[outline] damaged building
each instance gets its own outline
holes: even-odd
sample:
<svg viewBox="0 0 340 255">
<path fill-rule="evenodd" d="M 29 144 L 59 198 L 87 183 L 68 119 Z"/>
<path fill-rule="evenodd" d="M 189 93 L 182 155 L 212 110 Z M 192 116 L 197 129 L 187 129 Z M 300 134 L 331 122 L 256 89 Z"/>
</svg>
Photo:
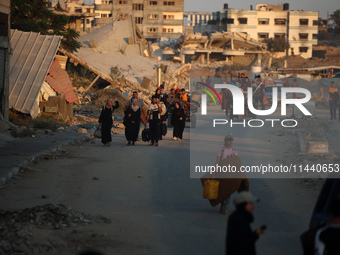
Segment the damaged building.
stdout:
<svg viewBox="0 0 340 255">
<path fill-rule="evenodd" d="M 221 61 L 233 63 L 234 58 L 245 58 L 254 62 L 253 64 L 261 64 L 261 55 L 267 53 L 267 44 L 251 39 L 246 33 L 230 32 L 216 33 L 212 33 L 210 37 L 197 34 L 184 37 L 177 46 L 178 48 L 183 62 L 188 63 L 195 61 L 208 64 L 211 62 Z M 168 49 L 164 49 L 163 55 L 175 54 L 174 50 Z"/>
<path fill-rule="evenodd" d="M 152 1 L 148 0 L 95 0 L 95 13 L 99 15 L 95 19 L 95 26 L 104 26 L 119 18 L 124 17 L 132 16 L 134 21 L 137 25 L 138 28 L 146 39 L 151 40 L 156 40 L 162 37 L 170 37 L 179 38 L 183 32 L 183 22 L 184 0 L 167 0 L 163 1 L 156 0 Z"/>
<path fill-rule="evenodd" d="M 10 42 L 13 50 L 10 56 L 9 89 L 9 108 L 25 114 L 29 114 L 32 118 L 36 118 L 42 111 L 51 114 L 59 113 L 64 117 L 73 117 L 73 104 L 77 99 L 70 79 L 65 70 L 62 69 L 57 59 L 55 59 L 62 37 L 54 35 L 41 35 L 40 33 L 28 32 L 24 32 L 17 30 L 11 30 L 11 35 Z"/>
<path fill-rule="evenodd" d="M 282 38 L 286 39 L 290 46 L 288 53 L 290 55 L 300 55 L 305 58 L 311 58 L 312 56 L 313 45 L 317 45 L 318 29 L 319 21 L 318 16 L 319 16 L 318 12 L 303 11 L 297 10 L 298 11 L 289 10 L 289 4 L 287 3 L 282 5 L 256 4 L 255 10 L 251 4 L 250 10 L 236 10 L 229 8 L 228 4 L 224 4 L 224 11 L 213 12 L 213 20 L 211 20 L 209 25 L 203 26 L 195 26 L 194 31 L 196 33 L 209 34 L 217 31 L 240 32 L 247 34 L 252 38 L 258 41 L 264 41 L 269 38 Z M 278 53 L 276 57 L 281 57 L 286 55 L 285 51 Z"/>
<path fill-rule="evenodd" d="M 153 57 L 153 51 L 150 42 L 147 42 L 143 35 L 136 25 L 132 16 L 120 18 L 104 26 L 78 38 L 82 46 L 76 52 L 72 53 L 59 49 L 64 55 L 70 57 L 69 61 L 75 65 L 80 65 L 85 67 L 98 76 L 86 89 L 93 85 L 99 78 L 98 83 L 106 84 L 110 86 L 112 85 L 117 88 L 123 93 L 127 92 L 131 94 L 131 90 L 143 91 L 145 101 L 149 100 L 149 93 L 154 93 L 155 87 L 160 85 L 164 80 L 166 83 L 166 88 L 175 87 L 183 87 L 188 83 L 189 77 L 186 72 L 188 67 L 181 69 L 186 71 L 180 72 L 175 72 L 182 64 L 166 63 L 158 59 Z M 116 79 L 118 75 L 124 79 Z"/>
</svg>

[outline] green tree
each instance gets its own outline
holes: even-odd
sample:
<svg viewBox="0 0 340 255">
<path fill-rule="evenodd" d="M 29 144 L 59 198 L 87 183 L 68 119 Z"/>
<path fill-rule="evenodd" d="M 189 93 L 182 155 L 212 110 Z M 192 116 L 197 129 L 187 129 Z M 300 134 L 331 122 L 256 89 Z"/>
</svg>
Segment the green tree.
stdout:
<svg viewBox="0 0 340 255">
<path fill-rule="evenodd" d="M 48 4 L 47 0 L 31 0 L 27 1 L 19 0 L 11 0 L 11 28 L 29 32 L 38 32 L 45 35 L 59 35 L 63 36 L 61 43 L 61 47 L 68 51 L 72 52 L 77 50 L 82 45 L 75 39 L 79 37 L 79 33 L 72 29 L 66 28 L 69 23 L 69 18 L 65 15 L 55 14 L 52 10 L 48 9 Z"/>
<path fill-rule="evenodd" d="M 330 20 L 333 21 L 335 28 L 336 33 L 340 33 L 340 9 L 339 9 L 335 11 L 330 15 Z"/>
<path fill-rule="evenodd" d="M 289 48 L 289 42 L 288 44 L 285 38 L 270 38 L 265 40 L 265 43 L 267 43 L 268 51 L 273 52 L 282 52 Z"/>
</svg>

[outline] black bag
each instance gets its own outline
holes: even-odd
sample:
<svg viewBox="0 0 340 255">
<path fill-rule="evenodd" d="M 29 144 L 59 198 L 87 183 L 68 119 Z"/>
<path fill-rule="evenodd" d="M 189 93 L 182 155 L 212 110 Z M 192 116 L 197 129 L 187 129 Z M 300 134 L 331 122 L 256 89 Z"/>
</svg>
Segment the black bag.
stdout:
<svg viewBox="0 0 340 255">
<path fill-rule="evenodd" d="M 142 131 L 142 141 L 147 142 L 151 140 L 151 133 L 150 129 L 146 128 Z"/>
<path fill-rule="evenodd" d="M 162 123 L 162 127 L 161 128 L 162 132 L 162 136 L 166 136 L 167 132 L 167 125 L 164 123 Z"/>
</svg>

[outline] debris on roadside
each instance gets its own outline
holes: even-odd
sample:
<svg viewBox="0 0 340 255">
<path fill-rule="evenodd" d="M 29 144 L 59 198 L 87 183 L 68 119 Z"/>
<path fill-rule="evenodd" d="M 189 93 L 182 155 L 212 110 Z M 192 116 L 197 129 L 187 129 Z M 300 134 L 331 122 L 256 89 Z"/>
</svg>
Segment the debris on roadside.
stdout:
<svg viewBox="0 0 340 255">
<path fill-rule="evenodd" d="M 44 229 L 52 231 L 70 228 L 74 229 L 79 226 L 97 223 L 104 223 L 109 224 L 112 220 L 99 216 L 94 216 L 76 211 L 62 204 L 54 203 L 15 211 L 0 210 L 0 254 L 33 254 L 50 252 L 59 248 L 58 245 L 54 246 L 52 239 L 47 243 L 39 243 L 35 234 L 35 229 L 38 228 L 39 230 Z M 42 198 L 46 199 L 49 197 L 43 194 Z"/>
</svg>

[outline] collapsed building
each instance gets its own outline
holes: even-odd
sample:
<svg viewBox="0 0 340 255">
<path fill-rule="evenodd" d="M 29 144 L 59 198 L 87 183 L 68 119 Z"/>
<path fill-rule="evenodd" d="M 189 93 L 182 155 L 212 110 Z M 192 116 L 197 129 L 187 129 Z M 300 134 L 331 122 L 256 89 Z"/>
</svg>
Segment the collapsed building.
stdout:
<svg viewBox="0 0 340 255">
<path fill-rule="evenodd" d="M 265 43 L 259 42 L 251 38 L 246 33 L 231 32 L 215 33 L 211 34 L 210 38 L 207 36 L 203 36 L 199 34 L 190 35 L 183 37 L 181 41 L 177 44 L 178 51 L 180 54 L 181 59 L 183 63 L 190 63 L 194 61 L 208 64 L 217 61 L 221 61 L 229 63 L 233 63 L 235 58 L 245 58 L 254 62 L 253 64 L 261 65 L 261 55 L 267 53 L 267 46 Z M 163 49 L 163 56 L 172 55 L 176 53 L 174 49 Z"/>
<path fill-rule="evenodd" d="M 56 58 L 56 54 L 61 41 L 62 36 L 50 35 L 41 35 L 40 33 L 28 32 L 24 32 L 17 30 L 12 30 L 10 40 L 13 51 L 10 57 L 9 86 L 9 109 L 13 109 L 22 113 L 31 115 L 32 118 L 36 118 L 42 111 L 50 114 L 59 113 L 64 117 L 73 117 L 73 103 L 77 101 L 71 81 L 66 71 L 61 68 Z"/>
<path fill-rule="evenodd" d="M 69 57 L 70 61 L 75 65 L 79 64 L 87 68 L 103 80 L 119 89 L 123 93 L 127 92 L 131 93 L 131 89 L 146 92 L 143 94 L 154 93 L 155 88 L 165 81 L 166 88 L 175 87 L 184 87 L 189 78 L 186 72 L 178 72 L 177 68 L 180 68 L 181 64 L 160 61 L 153 56 L 153 51 L 150 43 L 146 41 L 142 34 L 136 25 L 132 16 L 118 19 L 104 26 L 78 38 L 82 45 L 75 53 L 70 53 L 60 48 L 60 52 Z M 123 81 L 116 76 L 123 77 Z M 186 66 L 183 70 L 189 70 Z"/>
</svg>

